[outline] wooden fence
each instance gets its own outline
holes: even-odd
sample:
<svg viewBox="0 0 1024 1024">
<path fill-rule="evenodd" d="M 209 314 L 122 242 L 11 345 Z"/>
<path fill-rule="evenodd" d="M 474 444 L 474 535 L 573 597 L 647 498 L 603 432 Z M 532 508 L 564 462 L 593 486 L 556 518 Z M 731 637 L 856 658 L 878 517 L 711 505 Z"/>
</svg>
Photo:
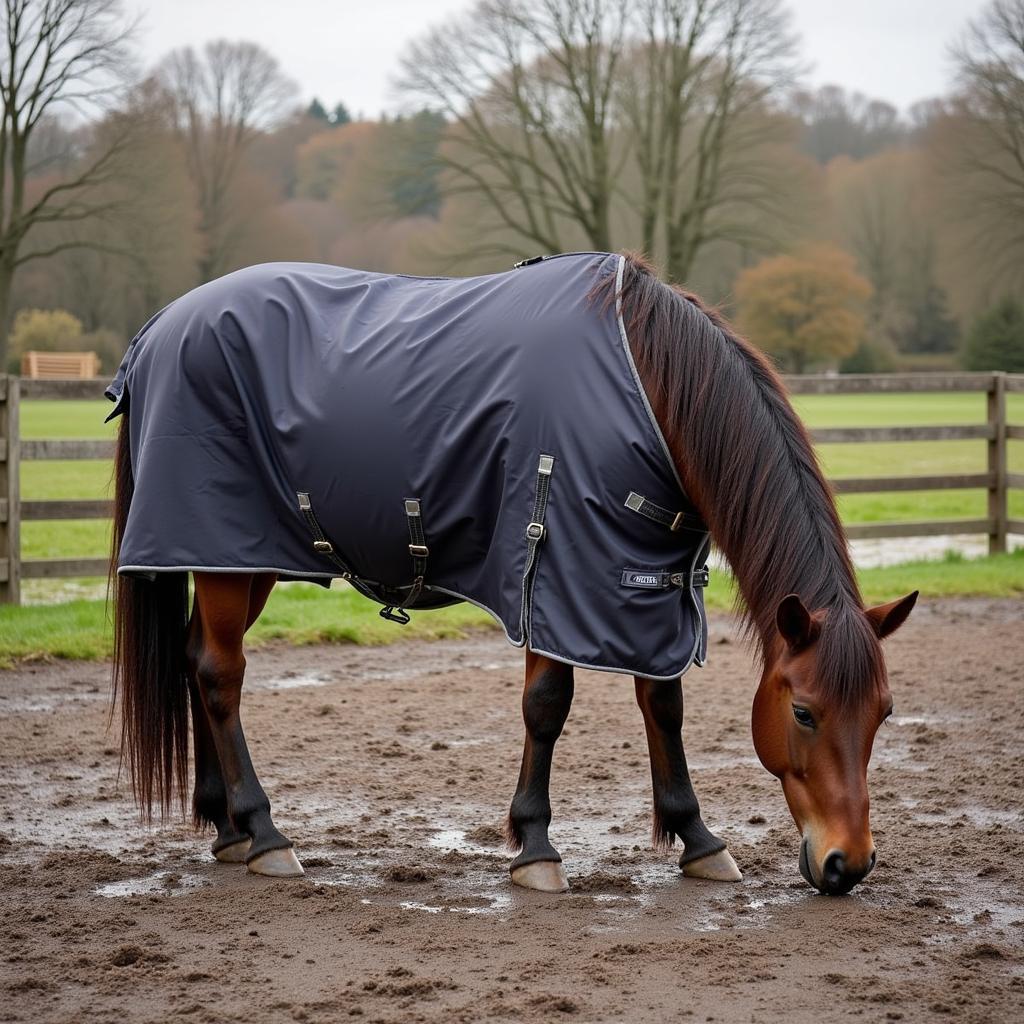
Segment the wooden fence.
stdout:
<svg viewBox="0 0 1024 1024">
<path fill-rule="evenodd" d="M 987 397 L 987 421 L 975 425 L 828 428 L 811 431 L 817 444 L 963 440 L 985 441 L 988 465 L 983 473 L 918 476 L 847 478 L 831 481 L 837 493 L 916 491 L 967 488 L 986 489 L 988 497 L 986 518 L 913 522 L 850 524 L 845 530 L 851 539 L 971 534 L 987 534 L 991 554 L 1006 551 L 1008 533 L 1024 534 L 1024 521 L 1008 518 L 1008 490 L 1024 487 L 1024 473 L 1009 473 L 1006 446 L 1009 439 L 1024 440 L 1024 425 L 1007 423 L 1006 393 L 1024 391 L 1024 376 L 996 373 L 803 376 L 786 378 L 792 394 L 827 394 L 984 392 Z M 19 401 L 38 399 L 98 399 L 106 382 L 94 380 L 33 380 L 0 376 L 0 603 L 19 603 L 21 579 L 103 576 L 107 572 L 107 558 L 47 559 L 20 559 L 20 525 L 22 521 L 110 518 L 110 500 L 19 500 L 19 465 L 21 460 L 56 460 L 111 459 L 114 451 L 113 440 L 21 440 L 19 433 Z"/>
</svg>

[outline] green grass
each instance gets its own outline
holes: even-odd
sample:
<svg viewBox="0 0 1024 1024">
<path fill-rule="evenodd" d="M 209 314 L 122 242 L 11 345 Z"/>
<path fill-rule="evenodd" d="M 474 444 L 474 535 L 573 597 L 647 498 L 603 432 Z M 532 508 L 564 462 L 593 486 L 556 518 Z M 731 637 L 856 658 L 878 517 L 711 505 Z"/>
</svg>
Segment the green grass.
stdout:
<svg viewBox="0 0 1024 1024">
<path fill-rule="evenodd" d="M 336 585 L 329 593 L 311 584 L 293 583 L 276 586 L 265 611 L 248 636 L 254 647 L 274 640 L 296 644 L 335 643 L 378 645 L 406 638 L 433 639 L 464 636 L 470 630 L 495 626 L 489 615 L 470 605 L 413 613 L 412 622 L 404 628 L 380 619 L 377 606 L 347 588 Z M 96 660 L 110 657 L 110 629 L 103 600 L 79 600 L 62 604 L 16 607 L 0 605 L 0 667 L 20 659 L 46 657 Z M 949 596 L 982 596 L 1024 598 L 1024 548 L 1010 555 L 968 560 L 952 555 L 943 561 L 921 562 L 863 571 L 858 575 L 867 602 L 873 604 L 891 600 L 917 588 L 925 600 Z M 708 608 L 720 612 L 732 605 L 732 582 L 727 573 L 715 572 L 705 597 Z"/>
<path fill-rule="evenodd" d="M 117 428 L 117 421 L 103 423 L 112 408 L 112 404 L 104 400 L 81 400 L 37 401 L 29 400 L 21 402 L 21 430 L 24 437 L 52 439 L 93 439 L 114 438 Z"/>
<path fill-rule="evenodd" d="M 954 394 L 796 396 L 797 410 L 810 427 L 865 425 L 925 425 L 981 423 L 986 415 L 983 394 Z M 835 477 L 887 475 L 934 475 L 985 471 L 985 443 L 974 441 L 858 445 L 824 445 L 818 449 L 828 475 Z M 840 496 L 839 505 L 844 521 L 851 523 L 958 518 L 981 518 L 987 515 L 985 494 L 982 489 L 849 495 Z M 111 470 L 109 462 L 23 462 L 21 476 L 22 494 L 25 499 L 99 498 L 110 496 Z M 27 438 L 100 438 L 112 436 L 116 425 L 103 423 L 110 404 L 100 401 L 28 401 L 22 405 L 22 433 Z M 109 537 L 109 524 L 93 520 L 25 523 L 22 529 L 22 549 L 24 558 L 81 557 L 105 553 Z M 1024 442 L 1012 441 L 1009 446 L 1011 471 L 1024 473 Z M 1008 395 L 1010 421 L 1024 424 L 1024 394 Z M 1024 491 L 1014 489 L 1009 496 L 1010 516 L 1024 519 Z"/>
<path fill-rule="evenodd" d="M 22 461 L 20 480 L 22 499 L 100 499 L 112 496 L 112 467 L 110 461 Z M 115 437 L 116 423 L 102 422 L 112 406 L 107 401 L 24 401 L 21 406 L 21 434 L 26 439 L 100 439 Z M 64 521 L 30 521 L 22 524 L 22 557 L 27 558 L 88 557 L 106 554 L 109 549 L 110 523 L 98 520 L 68 520 Z"/>
<path fill-rule="evenodd" d="M 816 395 L 795 397 L 794 405 L 808 427 L 957 425 L 985 423 L 985 398 L 982 394 L 955 393 L 947 394 Z M 935 475 L 986 472 L 986 444 L 981 441 L 950 441 L 946 442 L 901 442 L 874 444 L 822 445 L 817 449 L 827 475 L 833 478 L 880 476 Z M 987 515 L 986 494 L 980 489 L 845 495 L 839 497 L 839 508 L 845 523 L 961 518 L 983 518 Z M 1024 393 L 1006 396 L 1009 422 L 1024 424 Z M 1024 472 L 1024 442 L 1009 442 L 1009 467 L 1012 472 Z M 1024 491 L 1016 490 L 1009 493 L 1010 517 L 1024 518 Z"/>
<path fill-rule="evenodd" d="M 928 425 L 970 424 L 984 422 L 986 417 L 986 398 L 979 393 L 940 393 L 840 395 L 799 395 L 792 398 L 795 408 L 809 427 Z M 1024 394 L 1012 393 L 1007 396 L 1009 418 L 1016 422 L 1024 422 Z"/>
<path fill-rule="evenodd" d="M 469 630 L 495 626 L 488 614 L 467 603 L 439 610 L 416 612 L 405 628 L 381 619 L 378 606 L 338 583 L 329 592 L 313 584 L 289 583 L 276 586 L 265 610 L 247 636 L 254 647 L 278 639 L 297 644 L 346 643 L 375 646 L 406 638 L 435 639 L 465 636 Z M 94 660 L 111 656 L 111 631 L 104 600 L 78 600 L 59 604 L 15 607 L 0 605 L 0 667 L 17 660 L 42 656 Z"/>
</svg>

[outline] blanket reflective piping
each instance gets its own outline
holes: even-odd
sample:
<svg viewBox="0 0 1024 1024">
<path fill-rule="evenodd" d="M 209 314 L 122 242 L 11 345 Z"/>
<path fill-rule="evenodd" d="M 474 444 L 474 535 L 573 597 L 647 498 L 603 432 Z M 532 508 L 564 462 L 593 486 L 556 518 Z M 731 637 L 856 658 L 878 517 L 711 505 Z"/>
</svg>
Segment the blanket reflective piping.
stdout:
<svg viewBox="0 0 1024 1024">
<path fill-rule="evenodd" d="M 166 571 L 268 572 L 327 585 L 350 566 L 360 593 L 399 608 L 414 578 L 413 547 L 428 549 L 424 583 L 411 608 L 435 607 L 464 599 L 486 610 L 501 623 L 509 642 L 581 667 L 674 679 L 706 655 L 707 631 L 698 571 L 705 565 L 710 539 L 698 529 L 671 530 L 625 506 L 634 491 L 661 508 L 694 516 L 637 375 L 619 307 L 604 310 L 587 295 L 608 274 L 621 284 L 624 259 L 608 252 L 552 256 L 507 273 L 455 279 L 386 275 L 315 264 L 266 264 L 242 270 L 195 289 L 156 314 L 133 340 L 107 395 L 127 419 L 135 487 L 117 571 L 147 576 Z M 304 493 L 338 561 L 318 549 L 296 499 Z M 542 459 L 549 459 L 542 531 L 530 542 Z M 419 501 L 424 544 L 411 546 L 406 502 L 412 494 Z M 683 583 L 656 587 L 629 586 L 626 571 Z"/>
</svg>

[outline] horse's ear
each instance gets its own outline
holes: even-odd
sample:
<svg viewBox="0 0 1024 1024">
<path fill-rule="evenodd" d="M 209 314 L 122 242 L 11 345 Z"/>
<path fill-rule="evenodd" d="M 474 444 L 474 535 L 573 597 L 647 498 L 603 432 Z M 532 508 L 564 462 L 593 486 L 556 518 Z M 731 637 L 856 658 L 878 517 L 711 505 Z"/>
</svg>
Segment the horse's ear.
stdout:
<svg viewBox="0 0 1024 1024">
<path fill-rule="evenodd" d="M 884 639 L 901 626 L 907 618 L 915 605 L 919 592 L 915 591 L 902 598 L 889 603 L 866 609 L 866 614 L 880 640 Z"/>
<path fill-rule="evenodd" d="M 795 653 L 809 645 L 816 636 L 817 630 L 809 612 L 798 595 L 791 594 L 782 599 L 777 610 L 776 621 L 779 632 L 787 643 L 791 651 Z"/>
</svg>

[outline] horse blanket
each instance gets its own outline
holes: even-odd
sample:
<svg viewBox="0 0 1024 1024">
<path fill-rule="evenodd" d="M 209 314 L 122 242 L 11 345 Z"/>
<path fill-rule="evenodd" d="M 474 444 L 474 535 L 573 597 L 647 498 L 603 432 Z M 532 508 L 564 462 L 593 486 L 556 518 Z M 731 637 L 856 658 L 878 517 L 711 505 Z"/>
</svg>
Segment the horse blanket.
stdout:
<svg viewBox="0 0 1024 1024">
<path fill-rule="evenodd" d="M 604 308 L 589 295 L 606 274 L 622 279 L 623 257 L 605 253 L 577 253 L 532 260 L 506 273 L 456 279 L 387 275 L 314 264 L 265 264 L 238 271 L 193 290 L 157 313 L 133 340 L 107 395 L 127 418 L 134 486 L 117 572 L 151 577 L 164 571 L 263 572 L 324 583 L 341 576 L 386 607 L 382 614 L 403 620 L 406 608 L 470 601 L 498 618 L 510 642 L 574 665 L 672 679 L 705 657 L 706 635 L 702 593 L 709 542 L 705 528 L 689 505 L 637 375 L 618 306 Z"/>
</svg>

